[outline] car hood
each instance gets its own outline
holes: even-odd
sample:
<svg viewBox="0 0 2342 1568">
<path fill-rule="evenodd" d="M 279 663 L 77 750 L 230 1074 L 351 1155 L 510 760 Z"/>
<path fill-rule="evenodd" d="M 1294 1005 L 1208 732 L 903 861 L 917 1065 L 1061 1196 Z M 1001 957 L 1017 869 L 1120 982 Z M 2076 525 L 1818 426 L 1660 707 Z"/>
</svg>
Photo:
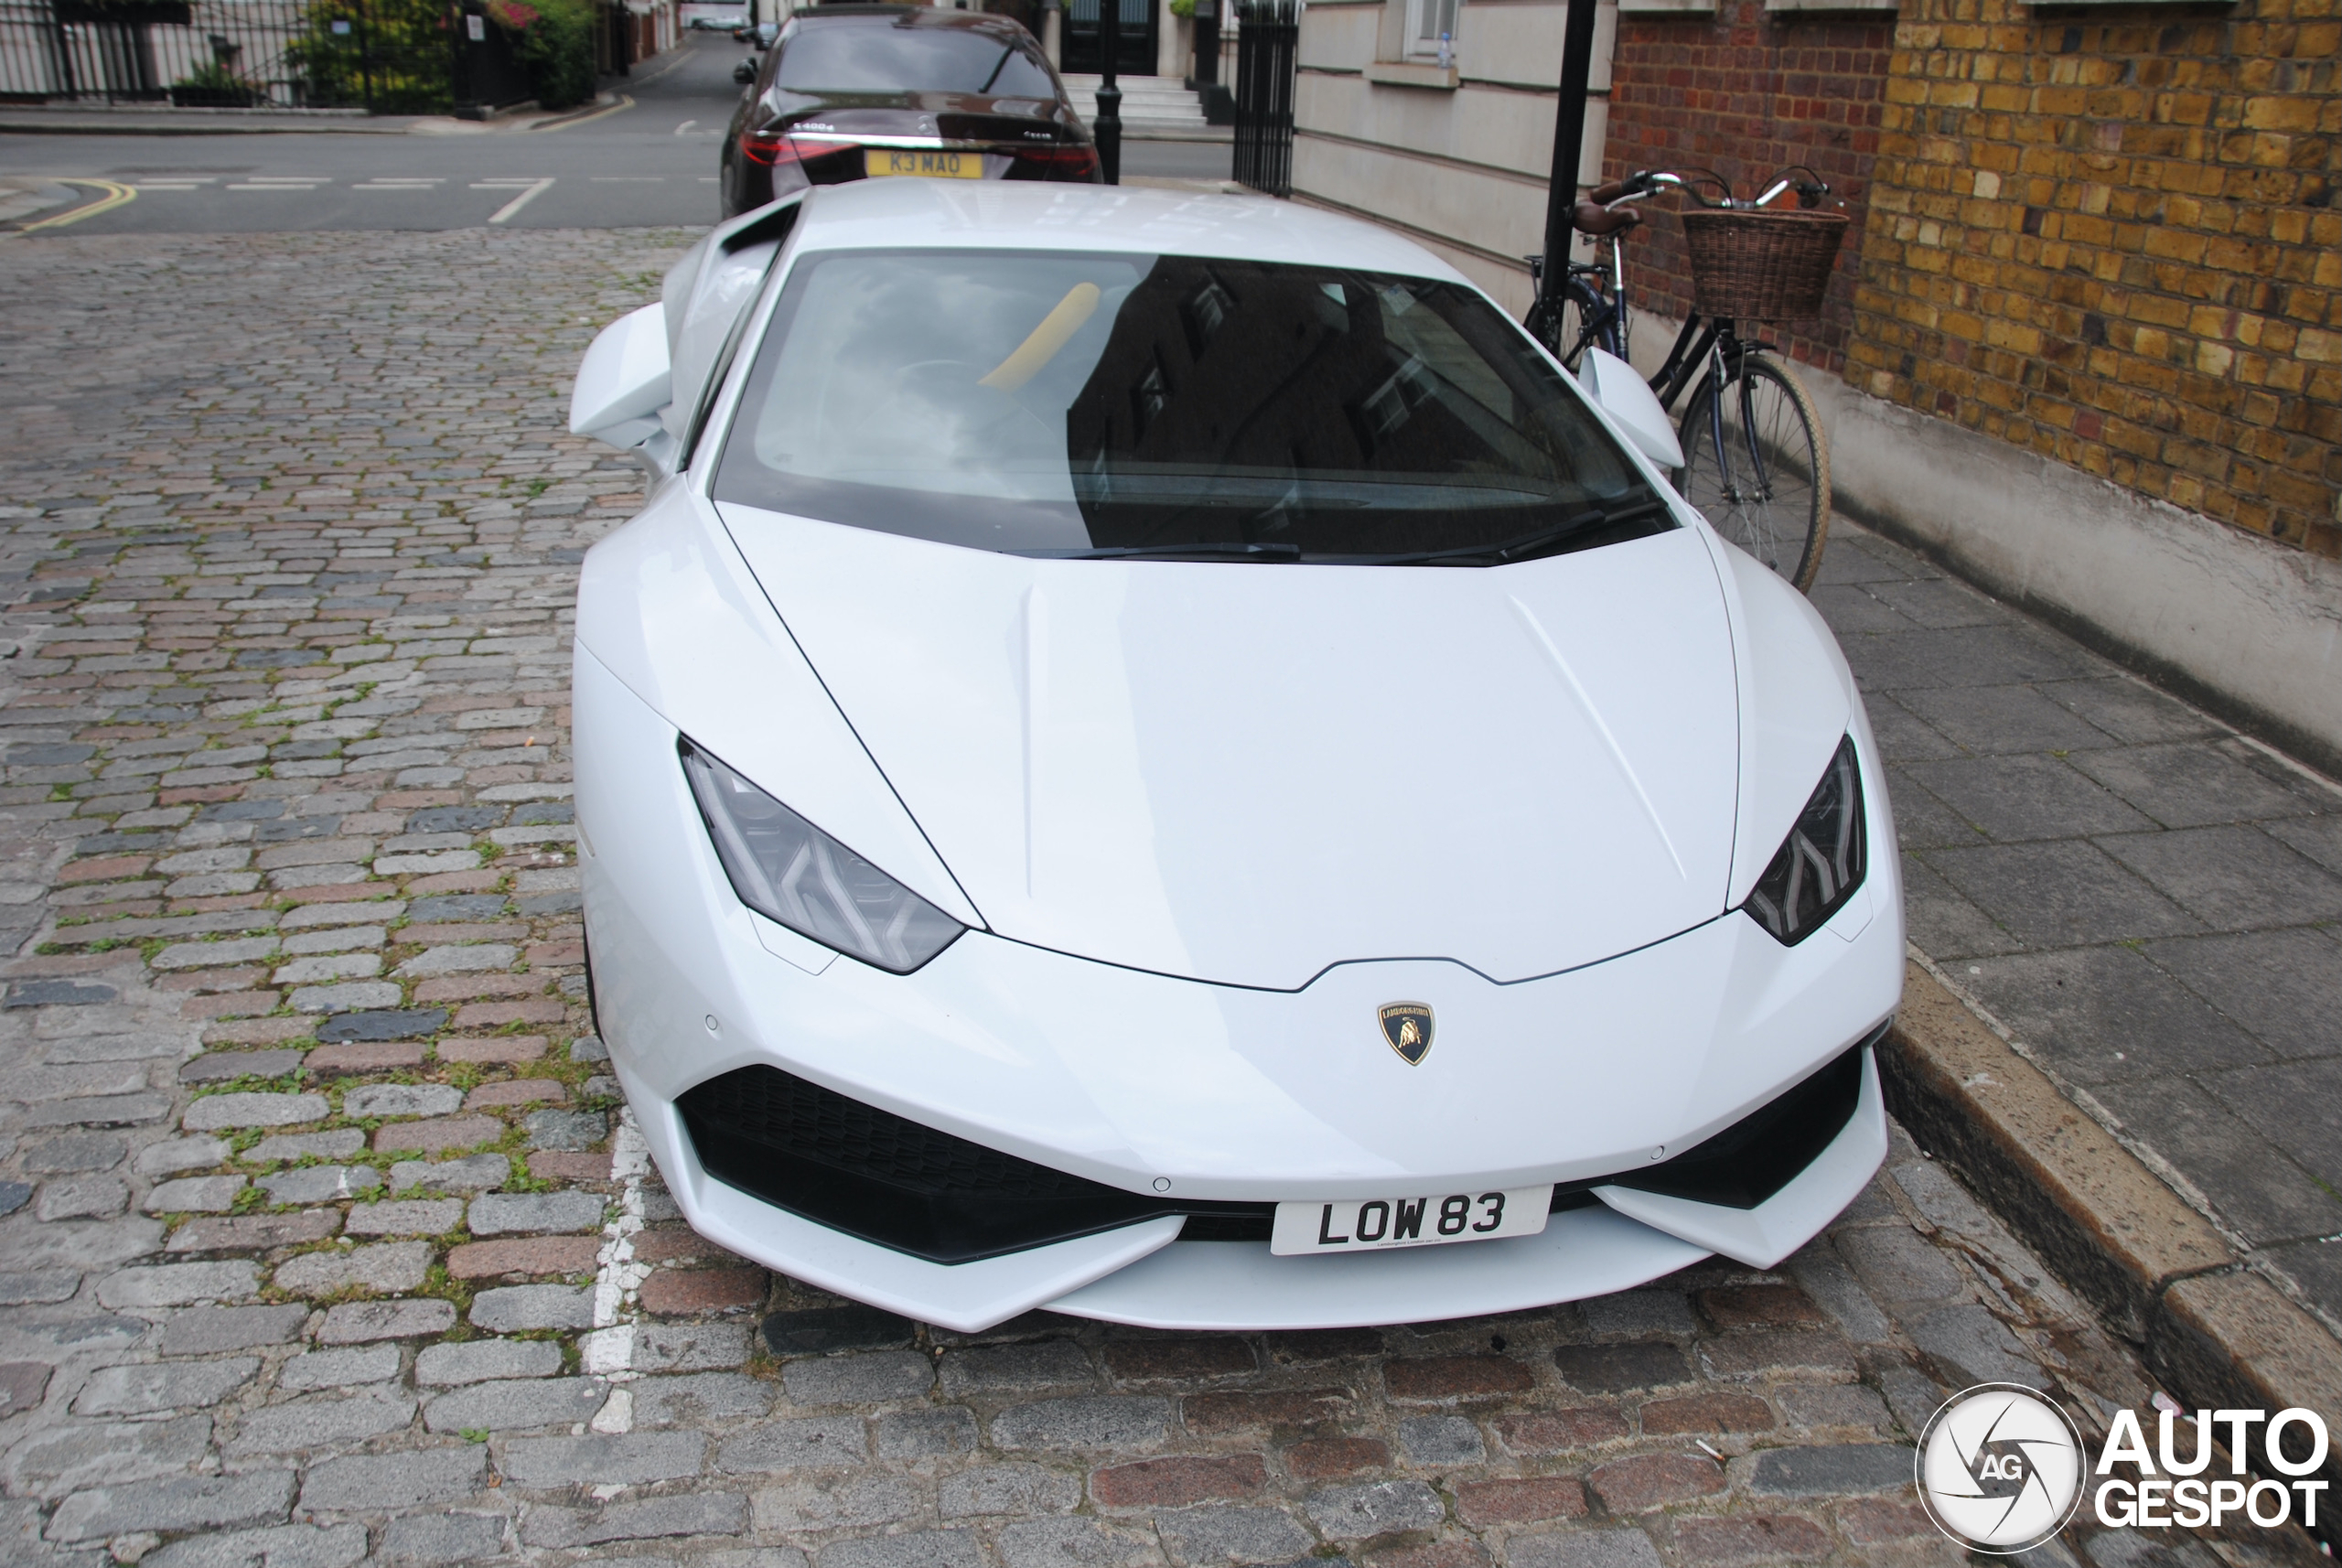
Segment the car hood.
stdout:
<svg viewBox="0 0 2342 1568">
<path fill-rule="evenodd" d="M 1719 915 L 1733 849 L 1738 728 L 1730 625 L 1713 556 L 1692 530 L 1491 570 L 1025 559 L 725 505 L 717 510 L 790 630 L 917 822 L 995 933 L 1042 947 L 1172 976 L 1292 990 L 1338 962 L 1392 958 L 1448 959 L 1503 982 L 1568 970 L 1658 941 Z"/>
</svg>

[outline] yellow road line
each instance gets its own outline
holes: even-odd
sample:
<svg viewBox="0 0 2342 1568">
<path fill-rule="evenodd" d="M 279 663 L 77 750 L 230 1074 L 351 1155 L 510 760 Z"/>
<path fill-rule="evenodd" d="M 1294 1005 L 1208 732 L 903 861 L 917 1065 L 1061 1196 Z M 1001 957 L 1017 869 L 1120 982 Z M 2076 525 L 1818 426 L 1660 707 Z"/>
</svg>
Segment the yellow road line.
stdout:
<svg viewBox="0 0 2342 1568">
<path fill-rule="evenodd" d="M 16 231 L 27 232 L 60 227 L 124 206 L 136 199 L 135 187 L 113 181 L 77 177 L 33 177 L 37 178 L 48 178 L 54 183 L 91 188 L 106 193 L 100 199 L 57 216 L 21 225 Z"/>
<path fill-rule="evenodd" d="M 573 119 L 565 119 L 557 124 L 538 124 L 529 128 L 530 134 L 549 134 L 588 123 L 629 110 L 636 105 L 632 96 L 621 94 L 618 102 Z"/>
</svg>

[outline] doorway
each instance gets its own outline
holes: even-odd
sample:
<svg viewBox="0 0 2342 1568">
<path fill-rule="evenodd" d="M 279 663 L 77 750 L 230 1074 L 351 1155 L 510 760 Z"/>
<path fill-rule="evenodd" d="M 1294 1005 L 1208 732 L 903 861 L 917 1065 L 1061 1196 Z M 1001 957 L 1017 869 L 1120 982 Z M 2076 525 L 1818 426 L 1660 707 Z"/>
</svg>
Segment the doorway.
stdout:
<svg viewBox="0 0 2342 1568">
<path fill-rule="evenodd" d="M 1101 3 L 1118 3 L 1119 39 L 1116 65 L 1118 76 L 1154 76 L 1157 68 L 1157 6 L 1155 0 L 1066 0 L 1061 70 L 1068 73 L 1094 74 L 1102 72 L 1099 23 Z"/>
</svg>

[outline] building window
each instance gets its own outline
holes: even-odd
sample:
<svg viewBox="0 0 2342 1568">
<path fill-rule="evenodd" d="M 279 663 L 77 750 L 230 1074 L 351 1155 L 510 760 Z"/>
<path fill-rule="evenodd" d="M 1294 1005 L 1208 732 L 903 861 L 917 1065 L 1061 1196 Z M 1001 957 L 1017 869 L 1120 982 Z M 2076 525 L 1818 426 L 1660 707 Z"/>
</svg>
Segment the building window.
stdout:
<svg viewBox="0 0 2342 1568">
<path fill-rule="evenodd" d="M 1408 58 L 1436 59 L 1441 55 L 1443 36 L 1453 40 L 1456 21 L 1458 0 L 1409 0 Z"/>
</svg>

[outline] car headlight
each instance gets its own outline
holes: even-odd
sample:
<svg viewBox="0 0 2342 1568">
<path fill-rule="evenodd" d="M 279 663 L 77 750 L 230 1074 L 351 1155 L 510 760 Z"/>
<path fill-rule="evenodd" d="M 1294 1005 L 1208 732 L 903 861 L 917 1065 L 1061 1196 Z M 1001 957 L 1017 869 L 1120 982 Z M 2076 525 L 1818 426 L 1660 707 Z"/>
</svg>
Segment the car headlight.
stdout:
<svg viewBox="0 0 2342 1568">
<path fill-rule="evenodd" d="M 760 789 L 687 738 L 678 738 L 679 755 L 713 842 L 734 891 L 750 908 L 824 946 L 898 975 L 918 970 L 957 939 L 966 928 Z"/>
<path fill-rule="evenodd" d="M 1743 908 L 1784 945 L 1796 945 L 1827 921 L 1860 886 L 1866 870 L 1866 832 L 1858 761 L 1850 736 L 1842 742 L 1777 853 L 1756 885 Z"/>
</svg>

